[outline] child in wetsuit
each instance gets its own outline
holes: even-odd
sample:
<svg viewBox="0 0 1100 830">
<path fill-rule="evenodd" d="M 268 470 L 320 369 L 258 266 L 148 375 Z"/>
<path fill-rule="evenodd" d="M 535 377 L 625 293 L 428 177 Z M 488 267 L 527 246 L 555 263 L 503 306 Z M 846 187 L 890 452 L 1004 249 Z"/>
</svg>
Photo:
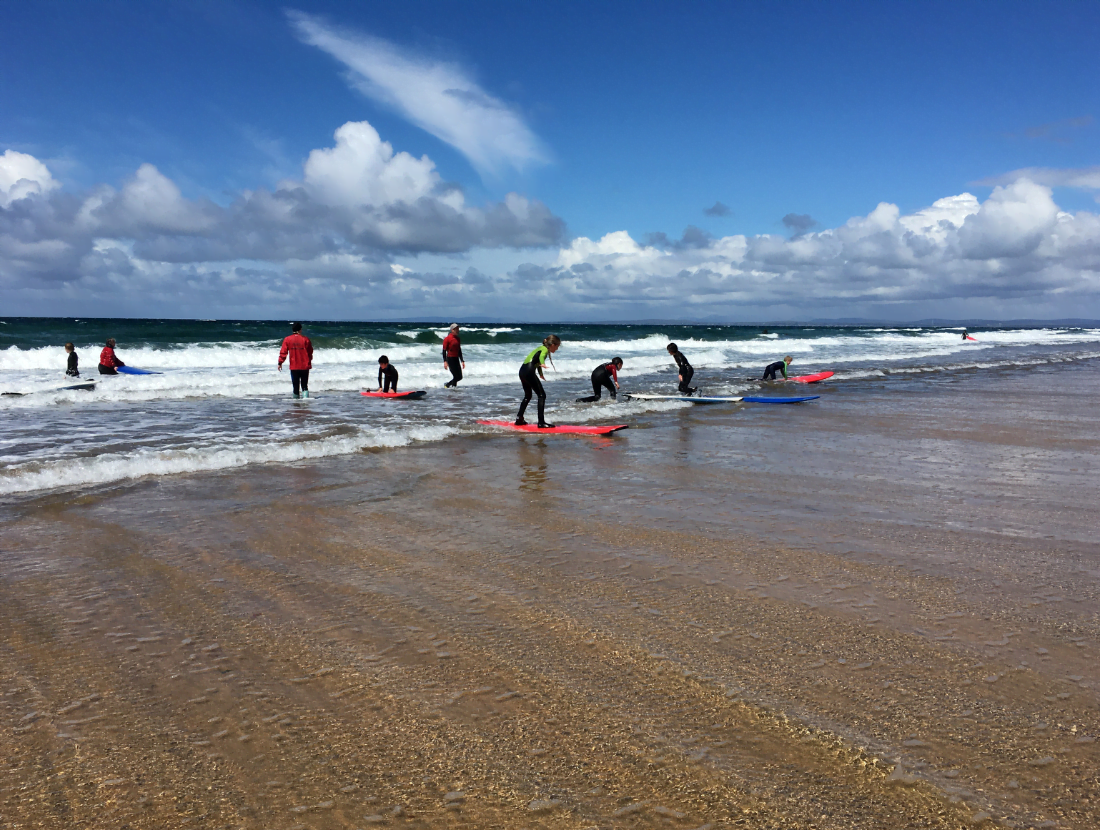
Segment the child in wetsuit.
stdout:
<svg viewBox="0 0 1100 830">
<path fill-rule="evenodd" d="M 667 348 L 668 353 L 672 356 L 678 366 L 679 376 L 678 390 L 682 395 L 690 396 L 697 390 L 693 387 L 689 385 L 695 371 L 684 354 L 678 350 L 677 344 L 671 342 Z"/>
<path fill-rule="evenodd" d="M 116 342 L 114 338 L 110 338 L 106 340 L 104 349 L 101 352 L 98 370 L 100 374 L 107 375 L 118 375 L 117 368 L 125 366 L 115 353 Z"/>
<path fill-rule="evenodd" d="M 617 396 L 616 390 L 618 386 L 617 371 L 623 367 L 623 361 L 621 357 L 614 357 L 611 361 L 603 362 L 595 368 L 591 376 L 591 380 L 594 391 L 593 395 L 576 399 L 579 402 L 594 402 L 601 399 L 602 388 L 606 387 L 613 401 Z"/>
<path fill-rule="evenodd" d="M 765 368 L 762 380 L 766 381 L 777 380 L 776 373 L 781 371 L 784 381 L 788 379 L 787 367 L 793 360 L 792 356 L 787 356 L 782 360 L 770 364 Z"/>
<path fill-rule="evenodd" d="M 80 377 L 78 365 L 78 355 L 72 342 L 65 343 L 65 350 L 68 354 L 66 376 L 73 377 Z"/>
<path fill-rule="evenodd" d="M 550 428 L 554 426 L 545 421 L 544 409 L 546 396 L 539 378 L 544 379 L 543 366 L 550 361 L 550 355 L 558 350 L 561 344 L 560 338 L 556 335 L 550 335 L 543 340 L 543 344 L 529 354 L 520 368 L 519 375 L 524 394 L 516 420 L 514 425 L 521 426 L 526 425 L 524 414 L 533 394 L 538 397 L 538 428 Z"/>
<path fill-rule="evenodd" d="M 398 371 L 389 361 L 387 356 L 384 355 L 379 358 L 379 368 L 378 379 L 379 387 L 378 391 L 383 392 L 390 392 L 392 387 L 392 392 L 396 393 L 398 390 Z"/>
</svg>

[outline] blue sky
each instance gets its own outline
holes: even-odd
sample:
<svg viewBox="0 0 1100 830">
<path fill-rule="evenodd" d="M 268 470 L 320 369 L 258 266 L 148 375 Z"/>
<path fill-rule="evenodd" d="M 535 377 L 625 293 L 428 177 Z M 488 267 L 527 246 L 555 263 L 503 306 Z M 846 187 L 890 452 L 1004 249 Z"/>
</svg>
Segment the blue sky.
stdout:
<svg viewBox="0 0 1100 830">
<path fill-rule="evenodd" d="M 0 243 L 0 299 L 22 313 L 69 313 L 70 307 L 118 310 L 118 287 L 128 285 L 123 311 L 145 315 L 224 302 L 228 316 L 280 316 L 295 306 L 323 317 L 502 312 L 523 316 L 771 319 L 817 311 L 837 316 L 1024 316 L 1025 308 L 1056 316 L 1084 311 L 1100 317 L 1093 217 L 1098 212 L 1100 116 L 1096 38 L 1100 7 L 1092 3 L 404 3 L 90 2 L 8 4 L 0 72 L 0 151 L 26 180 L 29 155 L 47 167 L 52 180 L 18 203 L 11 194 L 0 210 L 26 209 L 35 198 L 80 200 L 108 185 L 120 201 L 144 164 L 178 188 L 180 202 L 157 228 L 118 207 L 92 231 L 56 231 L 65 209 L 58 203 L 33 237 L 10 216 L 7 247 Z M 302 171 L 310 152 L 333 147 L 340 126 L 365 122 L 398 154 L 430 158 L 436 178 L 391 199 L 385 211 L 415 197 L 426 210 L 411 222 L 434 222 L 432 200 L 454 183 L 464 193 L 460 232 L 441 238 L 435 226 L 386 235 L 387 222 L 346 219 L 304 229 L 313 247 L 241 245 L 226 235 L 275 233 L 201 206 L 231 207 L 244 193 L 289 191 L 291 181 L 328 209 L 335 197 Z M 829 233 L 889 202 L 902 218 L 966 192 L 978 199 L 937 213 L 963 236 L 931 240 L 942 248 L 934 257 L 904 236 L 922 223 L 877 219 L 846 242 Z M 511 209 L 504 226 L 485 220 L 515 192 L 546 211 L 531 221 Z M 455 78 L 463 96 L 423 96 L 419 72 Z M 39 251 L 64 245 L 72 250 L 51 260 Z M 547 291 L 534 311 L 520 300 Z M 1010 189 L 1022 175 L 1039 190 Z M 205 242 L 219 234 L 218 260 Z"/>
</svg>

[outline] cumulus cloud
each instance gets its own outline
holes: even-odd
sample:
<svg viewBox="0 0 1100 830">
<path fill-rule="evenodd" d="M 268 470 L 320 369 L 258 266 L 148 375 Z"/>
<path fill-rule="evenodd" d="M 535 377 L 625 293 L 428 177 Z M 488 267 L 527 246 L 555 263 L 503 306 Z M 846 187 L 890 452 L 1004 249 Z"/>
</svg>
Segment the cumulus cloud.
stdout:
<svg viewBox="0 0 1100 830">
<path fill-rule="evenodd" d="M 703 210 L 704 214 L 711 217 L 723 217 L 732 215 L 732 210 L 726 205 L 719 201 L 717 201 L 710 207 Z"/>
<path fill-rule="evenodd" d="M 346 66 L 350 83 L 363 94 L 393 109 L 411 122 L 457 149 L 483 174 L 495 174 L 508 167 L 520 170 L 548 159 L 540 141 L 515 110 L 482 89 L 462 66 L 414 54 L 380 38 L 328 25 L 319 18 L 298 12 L 288 12 L 291 22 L 302 41 L 326 52 Z"/>
<path fill-rule="evenodd" d="M 0 157 L 0 290 L 77 283 L 92 290 L 111 290 L 112 284 L 151 285 L 162 279 L 179 286 L 208 284 L 209 274 L 220 273 L 237 286 L 243 261 L 269 263 L 285 275 L 302 275 L 312 267 L 314 279 L 338 278 L 348 284 L 384 282 L 401 275 L 390 268 L 395 255 L 426 253 L 462 254 L 474 248 L 552 247 L 564 239 L 564 223 L 543 204 L 512 193 L 503 200 L 480 207 L 467 204 L 463 191 L 443 181 L 430 158 L 395 151 L 367 122 L 351 122 L 336 130 L 334 146 L 314 150 L 305 162 L 301 179 L 281 182 L 276 189 L 239 192 L 227 205 L 185 197 L 176 184 L 151 164 L 143 164 L 119 189 L 103 184 L 82 195 L 63 192 L 40 159 L 10 150 Z"/>
</svg>

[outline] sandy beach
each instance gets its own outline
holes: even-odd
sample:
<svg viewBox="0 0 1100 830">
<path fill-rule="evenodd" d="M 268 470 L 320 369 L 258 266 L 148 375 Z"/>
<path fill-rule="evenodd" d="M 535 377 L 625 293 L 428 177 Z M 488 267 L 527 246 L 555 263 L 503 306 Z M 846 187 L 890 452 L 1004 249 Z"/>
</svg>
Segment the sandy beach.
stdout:
<svg viewBox="0 0 1100 830">
<path fill-rule="evenodd" d="M 796 407 L 724 407 L 652 413 L 611 439 L 485 435 L 305 462 L 153 479 L 6 501 L 0 514 L 0 826 L 15 828 L 703 828 L 952 828 L 974 826 L 1093 828 L 1100 825 L 1100 618 L 1100 554 L 1096 521 L 1100 380 L 1086 367 L 1070 383 L 1056 368 L 914 380 L 868 397 L 866 384 L 826 387 L 821 401 Z"/>
</svg>

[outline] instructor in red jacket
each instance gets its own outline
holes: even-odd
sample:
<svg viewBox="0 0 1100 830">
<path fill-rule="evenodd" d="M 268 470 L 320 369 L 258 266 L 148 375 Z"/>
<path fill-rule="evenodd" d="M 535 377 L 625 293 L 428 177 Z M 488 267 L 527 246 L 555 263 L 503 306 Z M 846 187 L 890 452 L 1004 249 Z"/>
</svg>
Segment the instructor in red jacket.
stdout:
<svg viewBox="0 0 1100 830">
<path fill-rule="evenodd" d="M 308 378 L 312 363 L 313 346 L 310 340 L 301 333 L 302 323 L 295 322 L 292 327 L 293 334 L 283 340 L 278 362 L 278 369 L 282 372 L 283 364 L 289 354 L 290 373 L 293 387 L 293 394 L 295 398 L 308 398 Z"/>
</svg>

